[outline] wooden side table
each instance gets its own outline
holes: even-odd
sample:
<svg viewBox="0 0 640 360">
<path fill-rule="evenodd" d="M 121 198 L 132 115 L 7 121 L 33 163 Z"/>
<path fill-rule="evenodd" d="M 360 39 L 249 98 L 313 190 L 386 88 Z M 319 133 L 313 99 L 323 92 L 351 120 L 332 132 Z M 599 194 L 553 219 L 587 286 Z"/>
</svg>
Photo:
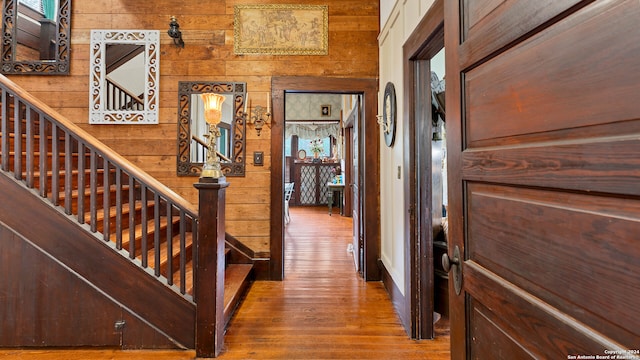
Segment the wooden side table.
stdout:
<svg viewBox="0 0 640 360">
<path fill-rule="evenodd" d="M 327 183 L 328 195 L 328 202 L 329 214 L 331 217 L 332 213 L 334 193 L 338 194 L 337 198 L 341 215 L 343 215 L 343 195 L 345 184 Z"/>
</svg>

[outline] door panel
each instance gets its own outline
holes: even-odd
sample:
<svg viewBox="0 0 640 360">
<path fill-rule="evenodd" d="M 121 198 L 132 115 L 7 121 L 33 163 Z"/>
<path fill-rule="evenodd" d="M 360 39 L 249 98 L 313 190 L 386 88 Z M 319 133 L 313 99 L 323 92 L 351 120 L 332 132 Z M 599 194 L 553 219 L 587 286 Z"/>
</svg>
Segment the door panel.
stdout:
<svg viewBox="0 0 640 360">
<path fill-rule="evenodd" d="M 362 229 L 360 199 L 360 192 L 359 153 L 360 155 L 359 146 L 359 112 L 358 110 L 350 132 L 352 141 L 351 146 L 351 162 L 352 166 L 351 171 L 352 180 L 351 187 L 352 205 L 353 241 L 353 254 L 356 271 L 360 272 L 363 258 L 363 242 L 361 238 Z M 358 101 L 356 106 L 360 106 Z"/>
<path fill-rule="evenodd" d="M 470 297 L 469 306 L 470 310 L 469 319 L 470 327 L 469 342 L 472 359 L 556 359 L 560 358 L 558 354 L 565 354 L 562 358 L 567 359 L 569 354 L 599 354 L 604 355 L 604 349 L 616 349 L 619 345 L 603 338 L 591 331 L 579 331 L 570 318 L 550 307 L 546 306 L 528 293 L 518 292 L 508 283 L 502 281 L 493 274 L 472 265 L 465 269 L 465 280 L 474 283 L 469 288 Z M 482 287 L 475 286 L 484 283 Z M 452 349 L 453 352 L 460 349 Z"/>
<path fill-rule="evenodd" d="M 361 253 L 360 244 L 360 232 L 359 228 L 360 218 L 359 211 L 357 210 L 359 205 L 359 198 L 357 194 L 357 186 L 353 186 L 353 211 L 352 215 L 353 225 L 353 236 L 352 240 L 353 246 L 353 252 L 352 252 L 354 260 L 355 270 L 360 273 L 360 263 L 361 265 L 360 256 L 360 251 Z"/>
<path fill-rule="evenodd" d="M 460 59 L 465 68 L 472 64 L 477 62 L 502 48 L 560 17 L 563 12 L 575 11 L 578 7 L 585 6 L 595 0 L 565 0 L 561 1 L 551 0 L 464 0 L 464 17 L 461 25 L 463 30 Z"/>
<path fill-rule="evenodd" d="M 518 359 L 526 359 L 532 357 L 534 354 L 529 353 L 516 342 L 510 335 L 511 329 L 504 327 L 505 323 L 501 319 L 497 319 L 494 315 L 479 303 L 472 301 L 471 306 L 472 310 L 470 314 L 471 322 L 473 326 L 470 331 L 473 341 L 473 345 L 471 348 L 471 359 L 483 358 L 485 355 L 495 351 L 495 349 L 500 349 L 501 358 Z"/>
<path fill-rule="evenodd" d="M 623 14 L 624 6 L 618 6 L 619 16 L 596 16 L 586 21 L 582 16 L 573 16 L 490 60 L 464 74 L 466 100 L 468 104 L 466 109 L 467 139 L 468 147 L 474 147 L 476 142 L 484 140 L 483 146 L 497 145 L 505 141 L 505 137 L 567 129 L 634 119 L 638 113 L 638 103 L 633 101 L 623 101 L 621 97 L 631 93 L 640 94 L 640 62 L 629 63 L 629 59 L 637 56 L 637 38 L 628 32 L 637 32 L 638 13 L 631 10 Z M 615 29 L 603 33 L 613 22 L 617 25 Z M 597 7 L 603 8 L 602 1 Z M 575 39 L 580 39 L 578 47 Z"/>
<path fill-rule="evenodd" d="M 635 304 L 640 296 L 640 242 L 640 170 L 640 41 L 640 1 L 552 1 L 530 2 L 505 0 L 488 3 L 496 5 L 492 11 L 480 8 L 459 8 L 459 2 L 445 2 L 445 46 L 447 53 L 447 131 L 449 175 L 449 255 L 456 244 L 462 251 L 463 287 L 459 296 L 451 286 L 452 358 L 518 359 L 523 358 L 566 358 L 570 355 L 605 355 L 605 350 L 636 350 L 640 341 L 640 310 Z M 528 17 L 537 18 L 537 25 L 524 21 L 520 36 L 500 34 Z M 469 11 L 479 14 L 466 35 L 461 25 Z M 499 29 L 494 37 L 477 36 L 491 27 Z M 467 0 L 461 6 L 469 6 L 474 2 Z"/>
<path fill-rule="evenodd" d="M 637 276 L 640 272 L 640 249 L 637 245 L 636 235 L 638 230 L 637 220 L 640 213 L 640 201 L 636 200 L 528 189 L 469 183 L 468 187 L 469 219 L 468 263 L 486 271 L 498 274 L 505 280 L 526 292 L 535 293 L 538 299 L 569 315 L 584 324 L 598 330 L 605 330 L 630 347 L 637 338 L 632 334 L 640 328 L 640 319 L 635 304 L 640 297 L 640 289 L 637 285 Z M 597 292 L 593 290 L 594 279 L 602 281 Z"/>
</svg>

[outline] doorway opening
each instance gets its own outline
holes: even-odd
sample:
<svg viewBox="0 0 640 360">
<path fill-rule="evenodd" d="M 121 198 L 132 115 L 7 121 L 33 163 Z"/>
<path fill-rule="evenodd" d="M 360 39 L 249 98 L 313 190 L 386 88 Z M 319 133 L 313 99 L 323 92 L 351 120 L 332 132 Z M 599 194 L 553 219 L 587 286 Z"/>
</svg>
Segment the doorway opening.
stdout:
<svg viewBox="0 0 640 360">
<path fill-rule="evenodd" d="M 358 133 L 362 102 L 360 94 L 312 93 L 285 93 L 284 170 L 284 176 L 285 228 L 294 220 L 299 227 L 301 221 L 309 221 L 307 225 L 321 232 L 322 223 L 318 224 L 316 217 L 304 216 L 292 216 L 292 213 L 312 214 L 299 209 L 317 207 L 316 211 L 326 214 L 324 221 L 337 222 L 331 217 L 346 217 L 354 220 L 347 221 L 352 229 L 351 239 L 345 250 L 353 255 L 355 270 L 361 275 L 364 248 L 361 233 L 361 210 L 359 204 L 359 158 Z M 289 234 L 290 227 L 285 229 L 285 242 Z"/>
<path fill-rule="evenodd" d="M 375 79 L 322 78 L 312 77 L 273 77 L 271 83 L 273 108 L 271 135 L 272 170 L 271 193 L 271 214 L 270 276 L 271 280 L 282 280 L 284 275 L 285 182 L 296 176 L 295 171 L 290 169 L 287 177 L 285 173 L 287 157 L 285 155 L 285 119 L 291 121 L 297 120 L 286 116 L 287 106 L 285 102 L 287 97 L 302 94 L 335 94 L 342 98 L 358 98 L 358 115 L 357 172 L 356 186 L 354 186 L 353 170 L 345 171 L 344 168 L 350 166 L 345 160 L 350 157 L 345 139 L 348 135 L 346 131 L 338 134 L 333 141 L 330 135 L 321 137 L 318 145 L 326 152 L 325 157 L 334 163 L 327 163 L 325 171 L 331 174 L 331 167 L 337 172 L 333 146 L 336 145 L 335 153 L 340 157 L 340 174 L 344 185 L 343 198 L 331 211 L 340 211 L 339 205 L 343 204 L 342 213 L 353 214 L 353 209 L 360 209 L 357 223 L 359 228 L 357 252 L 360 259 L 359 270 L 366 281 L 380 280 L 380 271 L 377 265 L 380 244 L 379 219 L 379 198 L 375 196 L 366 196 L 366 188 L 379 189 L 379 165 L 377 161 L 379 134 L 375 119 L 377 104 L 377 83 Z M 306 144 L 296 141 L 297 149 L 289 149 L 289 161 L 304 160 L 301 165 L 314 164 L 323 164 L 322 156 L 314 163 L 315 155 L 308 153 L 307 149 L 313 153 L 311 143 Z M 336 110 L 331 103 L 325 102 L 313 105 L 313 110 L 318 112 L 321 121 Z M 328 212 L 328 195 L 328 191 L 323 194 L 317 189 L 317 201 L 324 202 Z M 353 196 L 349 199 L 349 194 L 358 193 L 359 205 L 355 206 Z M 324 184 L 333 181 L 325 177 L 320 180 L 316 180 L 316 184 Z M 349 115 L 343 114 L 342 118 L 343 126 Z M 309 191 L 307 201 L 311 201 L 313 192 Z M 343 140 L 338 142 L 340 135 Z M 311 168 L 304 171 L 312 172 Z"/>
</svg>

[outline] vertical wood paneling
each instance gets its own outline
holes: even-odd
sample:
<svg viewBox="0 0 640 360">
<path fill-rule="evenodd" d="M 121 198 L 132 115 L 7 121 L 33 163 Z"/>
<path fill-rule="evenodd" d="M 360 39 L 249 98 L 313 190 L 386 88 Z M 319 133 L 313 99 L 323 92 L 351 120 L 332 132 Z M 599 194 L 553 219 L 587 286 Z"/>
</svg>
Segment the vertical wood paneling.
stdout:
<svg viewBox="0 0 640 360">
<path fill-rule="evenodd" d="M 246 3 L 235 0 L 195 1 L 181 1 L 165 0 L 133 2 L 126 0 L 97 0 L 93 1 L 73 1 L 71 25 L 71 76 L 12 76 L 11 79 L 98 138 L 107 140 L 108 145 L 194 204 L 198 202 L 194 185 L 196 177 L 176 177 L 178 81 L 246 81 L 248 92 L 265 95 L 270 91 L 271 76 L 328 76 L 346 78 L 376 78 L 378 70 L 378 0 L 337 0 L 304 2 L 311 4 L 327 4 L 329 9 L 329 54 L 325 56 L 287 56 L 253 55 L 238 56 L 233 53 L 233 5 Z M 160 109 L 158 125 L 88 125 L 88 89 L 90 29 L 161 29 Z M 269 192 L 272 171 L 281 171 L 268 165 L 256 167 L 251 164 L 252 151 L 263 151 L 266 159 L 271 157 L 270 130 L 265 128 L 258 137 L 252 126 L 247 126 L 247 165 L 245 178 L 228 178 L 230 186 L 227 210 L 228 214 L 240 214 L 244 205 L 269 206 Z M 256 237 L 257 241 L 248 243 L 262 243 L 271 219 L 270 211 L 264 211 L 258 216 L 252 215 L 252 221 L 263 225 L 259 227 L 246 226 L 241 216 L 230 216 L 227 222 L 234 236 L 245 239 Z M 184 49 L 175 47 L 166 32 L 171 14 L 177 17 L 186 45 Z M 234 201 L 233 196 L 237 192 L 245 194 L 242 202 Z"/>
</svg>

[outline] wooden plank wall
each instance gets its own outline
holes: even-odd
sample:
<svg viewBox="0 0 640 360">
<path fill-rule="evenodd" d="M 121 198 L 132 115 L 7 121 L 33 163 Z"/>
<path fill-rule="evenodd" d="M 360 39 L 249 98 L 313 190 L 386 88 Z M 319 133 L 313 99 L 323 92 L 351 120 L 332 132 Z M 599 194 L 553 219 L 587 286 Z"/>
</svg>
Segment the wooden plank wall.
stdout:
<svg viewBox="0 0 640 360">
<path fill-rule="evenodd" d="M 265 107 L 272 76 L 319 76 L 349 78 L 376 78 L 378 73 L 378 60 L 379 6 L 377 0 L 333 0 L 296 2 L 307 4 L 328 5 L 329 19 L 329 55 L 322 56 L 235 55 L 233 51 L 233 6 L 248 2 L 229 0 L 190 0 L 177 2 L 172 0 L 138 1 L 121 0 L 73 1 L 71 24 L 71 76 L 40 76 L 12 75 L 11 79 L 113 148 L 132 162 L 158 179 L 193 203 L 197 203 L 197 193 L 193 186 L 197 179 L 193 177 L 177 177 L 176 172 L 177 140 L 177 87 L 179 81 L 244 81 L 251 96 L 252 106 L 261 105 Z M 136 29 L 161 31 L 160 120 L 159 125 L 88 125 L 90 29 Z M 227 178 L 231 184 L 227 192 L 227 231 L 258 253 L 266 255 L 269 251 L 270 208 L 269 210 L 271 172 L 280 170 L 271 168 L 270 132 L 268 128 L 262 130 L 261 137 L 257 136 L 252 126 L 247 127 L 247 176 Z M 166 33 L 172 15 L 176 16 L 186 44 L 184 49 L 176 47 Z M 252 166 L 253 151 L 264 151 L 264 166 Z M 293 3 L 290 1 L 253 1 L 252 3 Z"/>
</svg>

